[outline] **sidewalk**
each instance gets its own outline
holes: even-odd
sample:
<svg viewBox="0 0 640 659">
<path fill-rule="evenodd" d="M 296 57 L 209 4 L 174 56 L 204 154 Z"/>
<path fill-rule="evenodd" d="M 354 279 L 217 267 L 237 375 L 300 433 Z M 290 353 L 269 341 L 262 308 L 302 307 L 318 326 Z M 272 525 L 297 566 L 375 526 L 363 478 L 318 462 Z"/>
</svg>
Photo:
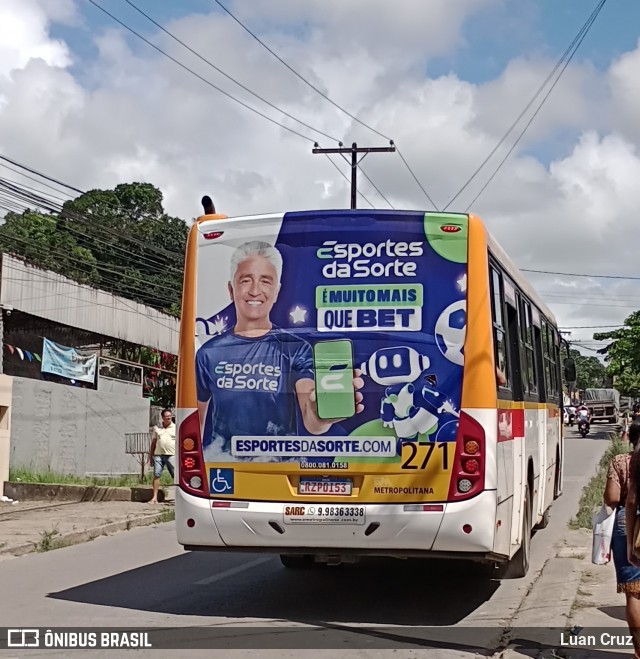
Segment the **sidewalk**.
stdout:
<svg viewBox="0 0 640 659">
<path fill-rule="evenodd" d="M 591 550 L 592 535 L 588 530 L 567 531 L 562 545 L 556 547 L 537 580 L 510 625 L 513 639 L 522 638 L 539 638 L 543 647 L 528 649 L 507 649 L 496 655 L 502 659 L 534 658 L 539 659 L 620 659 L 633 657 L 633 649 L 624 647 L 603 648 L 598 642 L 595 647 L 569 647 L 560 643 L 560 630 L 566 630 L 565 639 L 571 637 L 575 643 L 587 642 L 589 636 L 595 636 L 599 642 L 603 633 L 620 638 L 623 644 L 628 631 L 625 615 L 625 596 L 616 592 L 616 579 L 613 563 L 603 566 L 592 565 Z M 575 631 L 573 637 L 569 630 Z M 516 639 L 513 644 L 518 647 Z"/>
<path fill-rule="evenodd" d="M 130 529 L 135 527 L 173 520 L 173 506 L 169 504 L 153 504 L 124 501 L 51 502 L 43 501 L 22 501 L 16 504 L 0 503 L 0 560 L 37 551 L 46 551 L 91 540 L 99 536 Z"/>
</svg>

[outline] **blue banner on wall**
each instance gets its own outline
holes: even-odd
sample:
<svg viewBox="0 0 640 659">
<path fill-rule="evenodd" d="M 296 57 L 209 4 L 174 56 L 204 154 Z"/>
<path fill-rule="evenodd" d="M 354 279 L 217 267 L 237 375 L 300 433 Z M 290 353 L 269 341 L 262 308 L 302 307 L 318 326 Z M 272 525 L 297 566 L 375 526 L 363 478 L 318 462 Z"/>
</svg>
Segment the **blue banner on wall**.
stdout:
<svg viewBox="0 0 640 659">
<path fill-rule="evenodd" d="M 43 350 L 41 371 L 58 375 L 65 378 L 93 383 L 95 379 L 97 360 L 97 352 L 87 356 L 79 354 L 75 348 L 63 346 L 57 344 L 45 338 L 43 345 Z"/>
</svg>

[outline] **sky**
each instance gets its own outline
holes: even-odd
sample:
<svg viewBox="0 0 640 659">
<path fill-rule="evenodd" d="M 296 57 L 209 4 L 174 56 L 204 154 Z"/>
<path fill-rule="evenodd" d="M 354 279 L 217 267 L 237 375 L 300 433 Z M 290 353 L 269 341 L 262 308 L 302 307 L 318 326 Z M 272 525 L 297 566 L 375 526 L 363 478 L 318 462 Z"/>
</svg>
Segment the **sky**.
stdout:
<svg viewBox="0 0 640 659">
<path fill-rule="evenodd" d="M 130 0 L 133 4 L 213 64 L 279 108 L 313 128 L 307 128 L 249 95 L 170 37 L 123 0 L 94 0 L 117 18 L 202 77 L 301 135 L 293 134 L 232 101 L 136 37 L 86 0 L 0 0 L 0 153 L 82 189 L 113 187 L 120 182 L 147 181 L 162 189 L 167 211 L 188 220 L 201 213 L 200 196 L 211 194 L 219 211 L 228 215 L 349 206 L 349 185 L 325 156 L 311 154 L 314 141 L 331 148 L 337 139 L 366 146 L 387 146 L 387 141 L 332 105 L 278 62 L 213 0 Z M 530 102 L 597 4 L 596 0 L 296 0 L 220 0 L 233 13 L 296 71 L 356 118 L 394 141 L 438 209 L 445 208 Z M 514 130 L 448 210 L 477 212 L 519 268 L 565 273 L 640 277 L 634 236 L 640 199 L 640 5 L 637 0 L 609 0 L 528 128 L 522 132 L 549 87 L 542 91 Z M 640 305 L 640 280 L 525 273 L 573 341 L 593 351 L 593 326 L 617 326 Z M 362 168 L 395 208 L 432 210 L 431 204 L 397 154 L 370 154 Z M 389 206 L 362 176 L 358 187 L 377 208 Z M 334 161 L 347 174 L 346 163 Z"/>
</svg>

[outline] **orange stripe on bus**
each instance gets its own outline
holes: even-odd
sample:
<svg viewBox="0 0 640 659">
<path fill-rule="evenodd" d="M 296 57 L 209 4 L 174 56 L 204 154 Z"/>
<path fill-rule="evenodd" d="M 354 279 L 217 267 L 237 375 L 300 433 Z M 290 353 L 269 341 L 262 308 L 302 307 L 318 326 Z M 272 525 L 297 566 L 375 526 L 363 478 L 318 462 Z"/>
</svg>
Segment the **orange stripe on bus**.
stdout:
<svg viewBox="0 0 640 659">
<path fill-rule="evenodd" d="M 462 408 L 496 408 L 497 397 L 496 386 L 496 374 L 493 347 L 492 327 L 489 292 L 490 292 L 487 235 L 483 222 L 476 216 L 470 213 L 468 223 L 468 260 L 467 283 L 467 331 L 464 350 L 465 354 L 462 399 Z"/>
<path fill-rule="evenodd" d="M 197 396 L 195 378 L 195 335 L 197 268 L 198 229 L 198 224 L 206 220 L 227 219 L 226 215 L 212 214 L 198 217 L 190 230 L 187 241 L 185 263 L 179 345 L 179 361 L 177 391 L 177 407 L 182 408 L 197 408 Z"/>
</svg>

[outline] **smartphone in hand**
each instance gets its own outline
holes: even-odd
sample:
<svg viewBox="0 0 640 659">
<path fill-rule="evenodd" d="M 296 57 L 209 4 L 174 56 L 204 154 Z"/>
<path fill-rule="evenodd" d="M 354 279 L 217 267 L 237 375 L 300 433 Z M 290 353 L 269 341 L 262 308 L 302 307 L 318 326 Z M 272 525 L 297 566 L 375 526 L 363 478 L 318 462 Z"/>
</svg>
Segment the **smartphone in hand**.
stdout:
<svg viewBox="0 0 640 659">
<path fill-rule="evenodd" d="M 352 417 L 356 414 L 355 393 L 353 382 L 354 374 L 353 361 L 353 346 L 351 340 L 339 339 L 317 342 L 313 348 L 317 411 L 319 419 L 339 419 Z"/>
</svg>

